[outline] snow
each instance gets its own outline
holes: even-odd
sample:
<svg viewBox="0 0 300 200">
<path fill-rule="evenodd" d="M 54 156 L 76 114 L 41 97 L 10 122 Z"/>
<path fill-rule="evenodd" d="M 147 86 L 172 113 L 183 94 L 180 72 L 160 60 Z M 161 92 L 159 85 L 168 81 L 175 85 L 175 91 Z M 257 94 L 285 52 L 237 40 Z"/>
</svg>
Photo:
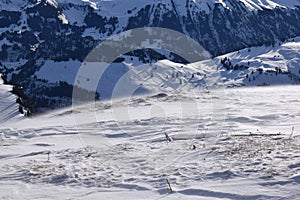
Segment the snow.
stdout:
<svg viewBox="0 0 300 200">
<path fill-rule="evenodd" d="M 44 79 L 54 83 L 56 82 L 63 81 L 73 85 L 75 80 L 76 74 L 82 62 L 70 60 L 69 61 L 55 62 L 51 60 L 47 60 L 44 64 L 36 74 L 37 78 Z"/>
<path fill-rule="evenodd" d="M 248 85 L 256 85 L 265 83 L 273 85 L 276 84 L 291 84 L 295 83 L 295 79 L 291 80 L 289 76 L 280 74 L 276 76 L 271 73 L 263 73 L 262 75 L 258 75 L 258 73 L 255 73 L 258 78 L 254 81 L 250 82 L 244 76 L 251 74 L 252 71 L 255 71 L 260 68 L 264 69 L 265 72 L 268 70 L 275 72 L 276 67 L 281 69 L 285 72 L 290 72 L 294 76 L 300 78 L 299 69 L 300 71 L 300 38 L 297 37 L 282 44 L 276 43 L 274 47 L 270 46 L 254 47 L 245 49 L 235 52 L 220 56 L 214 59 L 215 63 L 220 63 L 221 59 L 227 58 L 231 59 L 232 65 L 241 65 L 248 66 L 248 69 L 240 70 L 229 70 L 221 69 L 220 72 L 223 79 L 225 85 L 237 85 L 241 84 Z"/>
<path fill-rule="evenodd" d="M 15 11 L 20 11 L 22 7 L 27 7 L 25 6 L 29 3 L 28 2 L 27 0 L 0 0 L 0 10 Z"/>
<path fill-rule="evenodd" d="M 82 34 L 83 37 L 91 36 L 92 37 L 96 40 L 101 41 L 105 40 L 106 38 L 107 40 L 108 35 L 107 37 L 107 32 L 106 34 L 100 33 L 99 29 L 95 28 L 86 28 Z"/>
<path fill-rule="evenodd" d="M 296 199 L 300 196 L 299 189 L 300 152 L 299 143 L 299 86 L 282 86 L 280 87 L 263 87 L 226 89 L 225 120 L 217 121 L 224 127 L 217 130 L 210 115 L 212 103 L 215 99 L 210 95 L 215 91 L 197 93 L 197 97 L 188 91 L 159 98 L 151 96 L 138 96 L 112 102 L 99 102 L 67 108 L 31 118 L 3 123 L 0 128 L 1 137 L 0 168 L 0 199 L 32 199 L 36 198 L 49 199 L 121 199 L 161 199 Z M 120 119 L 118 116 L 128 110 L 130 117 Z M 164 132 L 174 139 L 167 143 Z M 219 133 L 212 140 L 208 137 L 215 131 Z M 168 179 L 174 192 L 169 191 L 166 179 Z"/>
<path fill-rule="evenodd" d="M 88 11 L 86 6 L 90 6 L 97 13 L 108 18 L 113 17 L 118 17 L 118 22 L 114 34 L 124 30 L 130 17 L 136 16 L 139 11 L 149 5 L 151 6 L 151 12 L 149 17 L 151 22 L 154 16 L 154 11 L 157 11 L 157 8 L 163 6 L 165 9 L 158 9 L 162 12 L 165 12 L 174 10 L 178 15 L 187 17 L 188 11 L 194 18 L 200 10 L 207 14 L 210 13 L 216 3 L 221 5 L 227 9 L 233 9 L 233 7 L 229 1 L 221 0 L 191 0 L 187 1 L 177 0 L 155 0 L 150 2 L 147 0 L 133 0 L 131 1 L 117 0 L 46 0 L 46 3 L 62 11 L 58 16 L 64 24 L 75 24 L 79 26 L 84 26 L 84 18 Z M 20 11 L 22 15 L 21 21 L 25 23 L 18 26 L 11 26 L 0 30 L 4 31 L 10 30 L 19 31 L 26 24 L 25 9 L 44 2 L 40 0 L 29 4 L 26 0 L 0 0 L 0 9 L 10 11 Z M 277 7 L 290 8 L 295 8 L 296 6 L 300 6 L 300 1 L 296 0 L 239 0 L 250 10 L 273 9 Z M 91 35 L 97 39 L 103 39 L 96 36 L 100 34 L 96 33 Z M 84 34 L 90 35 L 88 32 Z"/>
<path fill-rule="evenodd" d="M 277 7 L 291 8 L 295 8 L 295 6 L 300 6 L 300 1 L 296 0 L 239 0 L 242 2 L 251 10 L 264 9 L 262 8 L 273 9 Z"/>
<path fill-rule="evenodd" d="M 134 12 L 130 15 L 135 15 L 137 11 L 149 4 L 149 1 L 143 0 L 138 0 L 127 2 L 129 1 L 117 0 L 99 0 L 93 2 L 99 10 L 99 12 L 105 16 L 122 16 L 127 16 L 126 11 L 131 10 Z M 291 0 L 287 1 L 281 0 L 239 0 L 245 4 L 245 5 L 251 9 L 260 9 L 265 8 L 272 9 L 276 7 L 284 7 L 293 8 L 296 6 L 300 6 L 300 2 L 297 0 Z M 231 3 L 224 0 L 194 0 L 188 2 L 191 6 L 199 8 L 207 13 L 209 13 L 213 7 L 215 3 L 219 3 L 226 8 L 231 8 Z M 155 5 L 162 3 L 166 5 L 168 9 L 173 10 L 172 4 L 173 2 L 179 14 L 186 16 L 186 1 L 178 0 L 170 0 L 164 1 L 156 0 L 152 2 Z"/>
<path fill-rule="evenodd" d="M 65 15 L 64 14 L 60 14 L 59 16 L 58 14 L 58 18 L 62 21 L 63 24 L 68 24 L 69 23 L 68 20 L 67 20 Z"/>
<path fill-rule="evenodd" d="M 273 2 L 274 2 L 285 7 L 289 7 L 292 8 L 296 6 L 300 6 L 300 1 L 298 0 L 288 0 L 290 1 L 284 0 L 273 0 Z"/>
<path fill-rule="evenodd" d="M 61 5 L 70 3 L 76 5 L 88 5 L 92 7 L 96 11 L 106 16 L 120 16 L 120 18 L 124 17 L 128 17 L 127 11 L 130 10 L 133 12 L 129 15 L 135 15 L 137 11 L 149 4 L 149 1 L 145 0 L 135 0 L 131 1 L 117 0 L 61 0 L 46 0 L 47 3 L 55 7 L 59 7 Z M 245 4 L 248 8 L 253 9 L 258 9 L 267 8 L 272 9 L 279 6 L 280 7 L 294 8 L 296 6 L 300 6 L 300 2 L 297 0 L 239 0 Z M 230 2 L 223 0 L 190 0 L 188 3 L 201 9 L 207 13 L 211 12 L 209 7 L 212 8 L 215 3 L 219 3 L 226 7 L 231 8 Z M 26 0 L 1 0 L 0 2 L 1 10 L 18 11 L 25 7 L 30 6 Z M 174 2 L 176 8 L 178 9 L 179 13 L 186 13 L 186 1 L 178 0 L 170 0 L 164 1 L 156 0 L 151 2 L 151 3 L 155 4 L 162 3 L 168 6 L 169 9 L 172 9 L 172 2 Z M 42 1 L 38 1 L 35 3 L 39 3 Z"/>
<path fill-rule="evenodd" d="M 115 32 L 121 31 L 127 25 L 129 17 L 134 16 L 143 8 L 150 4 L 152 11 L 154 10 L 161 4 L 163 4 L 167 10 L 174 10 L 173 4 L 174 5 L 177 13 L 181 16 L 187 16 L 188 9 L 192 13 L 200 11 L 204 11 L 206 13 L 210 13 L 216 3 L 220 4 L 225 8 L 232 9 L 232 5 L 228 1 L 222 0 L 192 0 L 188 1 L 176 0 L 164 0 L 166 1 L 157 0 L 150 2 L 147 0 L 135 0 L 131 1 L 117 0 L 78 0 L 74 1 L 62 0 L 57 0 L 58 5 L 61 5 L 69 3 L 80 6 L 85 5 L 90 5 L 94 10 L 96 12 L 103 16 L 110 17 L 118 16 L 119 26 Z M 273 9 L 277 7 L 291 8 L 295 8 L 295 6 L 300 6 L 300 2 L 297 0 L 291 0 L 287 1 L 281 0 L 240 0 L 250 10 Z M 63 12 L 65 15 L 67 20 L 71 22 L 72 24 L 76 22 L 80 27 L 83 23 L 83 18 L 78 18 L 78 12 L 84 15 L 78 8 L 70 7 L 72 8 L 64 8 Z M 150 18 L 153 19 L 154 12 L 152 12 Z M 188 8 L 186 6 L 188 3 Z"/>
<path fill-rule="evenodd" d="M 97 73 L 93 73 L 91 77 L 81 76 L 86 82 L 91 78 L 88 89 L 95 85 L 94 80 L 101 78 L 96 88 L 103 99 L 117 98 L 113 101 L 105 101 L 80 105 L 26 118 L 19 114 L 15 96 L 9 92 L 12 88 L 0 82 L 0 199 L 109 199 L 205 199 L 298 199 L 300 195 L 299 189 L 300 179 L 300 161 L 299 86 L 248 87 L 242 88 L 222 88 L 223 83 L 227 87 L 240 85 L 255 86 L 264 83 L 274 85 L 295 83 L 286 75 L 272 76 L 266 73 L 259 75 L 256 69 L 272 70 L 276 67 L 298 75 L 300 68 L 300 37 L 281 45 L 277 44 L 273 47 L 253 47 L 250 52 L 246 49 L 212 59 L 186 65 L 164 60 L 149 64 L 143 64 L 135 58 L 124 56 L 125 61 L 121 63 L 113 63 L 102 77 L 97 77 Z M 91 64 L 72 60 L 61 62 L 47 60 L 35 75 L 50 82 L 65 81 L 73 85 L 80 67 Z M 89 4 L 98 12 L 106 16 L 120 16 L 121 25 L 149 1 L 108 1 L 76 0 L 74 4 Z M 249 9 L 273 8 L 279 6 L 291 7 L 299 5 L 299 1 L 261 0 L 242 0 Z M 61 18 L 64 22 L 84 24 L 75 17 L 86 12 L 69 9 L 62 12 Z M 226 70 L 220 66 L 220 60 L 225 57 L 230 58 L 233 64 L 251 65 L 247 70 Z M 215 2 L 229 6 L 225 0 L 211 1 L 194 0 L 193 3 L 208 12 L 208 6 Z M 2 5 L 4 9 L 17 9 L 24 1 L 13 1 Z M 255 81 L 248 82 L 246 75 L 254 71 Z M 175 0 L 175 7 L 182 8 L 185 1 Z M 66 2 L 66 0 L 48 1 L 56 6 Z M 9 68 L 13 68 L 24 61 L 17 63 L 5 63 Z M 96 30 L 88 29 L 85 35 L 93 35 Z M 173 141 L 166 141 L 166 133 Z M 167 179 L 174 191 L 170 192 Z M 93 67 L 97 67 L 98 63 L 92 63 Z M 178 12 L 185 13 L 184 8 Z M 100 69 L 92 68 L 94 72 Z M 128 14 L 129 8 L 133 13 Z"/>
<path fill-rule="evenodd" d="M 65 14 L 66 18 L 70 24 L 75 24 L 76 22 L 78 26 L 83 26 L 84 24 L 84 17 L 82 16 L 85 16 L 87 11 L 86 11 L 83 9 L 82 9 L 71 7 L 72 8 L 64 9 L 63 12 Z"/>
<path fill-rule="evenodd" d="M 56 8 L 58 8 L 58 5 L 56 1 L 54 0 L 46 0 L 46 4 L 47 3 L 51 5 Z"/>
<path fill-rule="evenodd" d="M 3 81 L 1 77 L 0 79 L 0 114 L 0 124 L 5 123 L 8 121 L 20 120 L 22 117 L 18 110 L 19 108 L 18 104 L 16 102 L 17 97 L 11 93 L 12 87 L 13 86 L 5 85 L 4 86 Z M 1 135 L 1 131 L 0 133 Z"/>
<path fill-rule="evenodd" d="M 227 87 L 239 86 L 243 85 L 248 86 L 293 84 L 298 83 L 300 67 L 300 38 L 298 37 L 282 44 L 276 43 L 274 47 L 270 46 L 254 47 L 250 49 L 245 49 L 207 60 L 190 64 L 180 64 L 165 60 L 144 64 L 135 57 L 126 56 L 122 56 L 125 60 L 121 63 L 104 64 L 95 62 L 91 63 L 83 63 L 71 60 L 62 62 L 46 61 L 40 69 L 35 75 L 39 78 L 53 83 L 62 81 L 90 90 L 93 88 L 101 95 L 101 99 L 109 99 L 113 97 L 122 97 L 131 96 L 132 93 L 139 94 L 167 93 L 173 90 L 177 92 L 194 90 L 199 87 L 201 91 L 205 87 L 211 88 L 215 85 L 224 85 Z M 248 66 L 248 69 L 238 70 L 227 70 L 221 66 L 221 60 L 225 57 L 230 59 L 233 65 L 241 65 Z M 286 74 L 276 74 L 275 68 L 281 69 Z M 86 74 L 80 74 L 84 71 L 84 67 L 88 67 Z M 258 70 L 263 68 L 264 72 L 260 74 Z M 293 77 L 286 73 L 289 72 Z M 102 71 L 107 67 L 103 73 Z"/>
</svg>

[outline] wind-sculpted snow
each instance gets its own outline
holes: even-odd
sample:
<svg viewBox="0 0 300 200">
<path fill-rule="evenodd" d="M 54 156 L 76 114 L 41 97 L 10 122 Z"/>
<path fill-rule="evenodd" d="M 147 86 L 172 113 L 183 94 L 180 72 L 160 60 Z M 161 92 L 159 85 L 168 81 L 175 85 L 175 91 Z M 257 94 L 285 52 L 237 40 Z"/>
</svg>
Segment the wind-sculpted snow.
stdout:
<svg viewBox="0 0 300 200">
<path fill-rule="evenodd" d="M 163 28 L 178 32 L 192 38 L 213 56 L 218 56 L 245 48 L 256 46 L 267 45 L 295 37 L 300 35 L 299 14 L 299 1 L 295 0 L 288 1 L 276 0 L 197 0 L 157 0 L 153 1 L 143 0 L 124 1 L 120 0 L 78 0 L 74 1 L 64 0 L 0 0 L 0 10 L 0 72 L 6 74 L 11 83 L 22 86 L 26 94 L 32 101 L 38 112 L 70 105 L 72 98 L 70 94 L 75 83 L 72 81 L 80 63 L 84 61 L 87 55 L 100 43 L 114 36 L 127 31 L 143 27 L 150 27 Z M 113 78 L 121 77 L 123 71 L 129 70 L 130 65 L 143 64 L 168 59 L 174 62 L 184 63 L 185 61 L 172 55 L 163 48 L 156 51 L 140 51 L 133 53 L 128 57 L 127 64 L 124 65 L 122 58 L 116 58 L 120 68 Z M 107 97 L 112 89 L 110 85 L 106 88 L 99 89 L 98 97 Z M 239 74 L 235 74 L 231 79 L 240 79 Z M 286 84 L 289 79 L 282 78 Z M 112 83 L 117 81 L 112 78 Z M 136 62 L 130 62 L 131 58 Z M 149 92 L 144 90 L 140 92 Z"/>
<path fill-rule="evenodd" d="M 210 144 L 209 136 L 213 126 L 209 113 L 212 99 L 208 93 L 199 94 L 198 102 L 202 109 L 202 114 L 198 119 L 193 112 L 183 114 L 173 106 L 180 102 L 195 102 L 194 96 L 187 93 L 176 95 L 159 94 L 154 96 L 132 97 L 130 101 L 121 99 L 116 102 L 101 102 L 91 105 L 81 105 L 77 107 L 60 110 L 20 121 L 15 121 L 1 126 L 0 181 L 0 198 L 17 199 L 45 198 L 58 199 L 64 198 L 77 199 L 117 199 L 121 197 L 127 199 L 243 199 L 297 199 L 299 195 L 300 146 L 299 104 L 299 86 L 288 86 L 284 87 L 267 87 L 226 89 L 226 117 L 222 130 L 216 137 L 215 144 Z M 128 120 L 118 121 L 114 116 L 114 106 L 132 110 L 132 118 Z M 172 112 L 167 119 L 163 116 L 159 116 L 160 110 L 155 110 L 159 104 L 165 112 Z M 97 123 L 86 120 L 91 113 L 97 116 Z M 81 124 L 74 122 L 74 116 L 82 119 Z M 193 126 L 197 127 L 198 133 L 192 134 Z M 170 192 L 166 179 L 170 184 L 174 192 Z M 165 133 L 173 140 L 166 140 Z"/>
</svg>

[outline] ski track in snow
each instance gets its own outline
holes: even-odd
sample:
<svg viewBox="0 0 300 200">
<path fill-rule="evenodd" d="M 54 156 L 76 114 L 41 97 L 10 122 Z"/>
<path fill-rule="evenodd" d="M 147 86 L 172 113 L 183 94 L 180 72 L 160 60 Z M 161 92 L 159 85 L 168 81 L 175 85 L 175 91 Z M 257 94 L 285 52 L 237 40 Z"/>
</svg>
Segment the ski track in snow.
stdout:
<svg viewBox="0 0 300 200">
<path fill-rule="evenodd" d="M 0 130 L 0 161 L 0 198 L 5 199 L 119 199 L 121 195 L 126 199 L 265 199 L 295 199 L 299 197 L 300 172 L 299 97 L 299 86 L 286 86 L 284 87 L 266 87 L 226 89 L 226 117 L 222 129 L 215 140 L 210 140 L 208 136 L 215 131 L 211 116 L 211 99 L 209 93 L 199 94 L 197 103 L 202 108 L 199 116 L 192 112 L 181 113 L 174 104 L 194 102 L 195 98 L 186 94 L 171 95 L 164 97 L 134 97 L 128 100 L 119 100 L 112 105 L 108 102 L 100 102 L 92 109 L 88 104 L 56 111 L 33 118 L 13 120 L 2 124 Z M 115 121 L 117 108 L 127 108 L 132 118 Z M 164 132 L 174 139 L 167 143 Z M 174 192 L 169 191 L 166 179 L 170 182 Z M 97 120 L 92 122 L 89 117 L 95 115 Z M 166 112 L 162 116 L 159 107 Z M 81 120 L 75 124 L 74 117 Z M 293 126 L 294 132 L 290 134 Z"/>
</svg>

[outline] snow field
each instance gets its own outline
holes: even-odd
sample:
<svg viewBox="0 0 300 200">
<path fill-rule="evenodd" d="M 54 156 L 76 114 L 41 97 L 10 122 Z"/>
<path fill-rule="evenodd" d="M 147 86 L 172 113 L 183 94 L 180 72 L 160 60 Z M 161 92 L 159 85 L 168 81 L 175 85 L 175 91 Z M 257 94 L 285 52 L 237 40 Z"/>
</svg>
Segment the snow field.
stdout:
<svg viewBox="0 0 300 200">
<path fill-rule="evenodd" d="M 286 86 L 284 87 L 267 87 L 226 89 L 226 116 L 222 129 L 212 144 L 209 135 L 215 131 L 209 113 L 211 103 L 209 94 L 204 93 L 197 103 L 203 108 L 200 120 L 195 119 L 195 112 L 181 114 L 173 105 L 179 102 L 186 103 L 195 101 L 194 97 L 187 93 L 157 97 L 145 96 L 111 102 L 98 102 L 92 110 L 90 105 L 83 105 L 52 112 L 35 118 L 19 120 L 1 125 L 0 184 L 1 198 L 11 199 L 26 198 L 84 199 L 103 198 L 117 199 L 121 196 L 130 199 L 214 199 L 295 199 L 299 196 L 300 156 L 299 135 L 298 86 Z M 115 116 L 116 107 L 127 109 L 131 112 L 130 118 L 119 120 Z M 169 115 L 158 116 L 156 112 L 160 113 L 162 108 Z M 169 191 L 166 179 L 168 179 L 174 192 Z M 164 132 L 173 139 L 172 143 L 167 141 Z M 95 115 L 96 121 L 83 120 Z M 161 104 L 161 108 L 156 110 L 150 108 Z"/>
</svg>

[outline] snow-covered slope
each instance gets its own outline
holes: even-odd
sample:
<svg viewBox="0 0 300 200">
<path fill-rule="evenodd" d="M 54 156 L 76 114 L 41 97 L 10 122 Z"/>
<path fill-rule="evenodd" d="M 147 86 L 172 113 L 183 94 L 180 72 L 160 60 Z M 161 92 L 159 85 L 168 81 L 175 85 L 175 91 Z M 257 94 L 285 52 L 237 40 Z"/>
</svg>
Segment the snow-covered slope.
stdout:
<svg viewBox="0 0 300 200">
<path fill-rule="evenodd" d="M 229 9 L 234 7 L 232 2 L 237 1 L 235 2 L 240 2 L 246 6 L 250 9 L 260 9 L 260 10 L 265 8 L 269 9 L 273 9 L 277 7 L 290 8 L 295 8 L 296 6 L 300 6 L 299 0 L 291 0 L 287 1 L 283 0 L 236 0 L 232 1 L 220 0 L 189 0 L 185 1 L 179 0 L 165 0 L 163 1 L 159 0 L 155 0 L 151 2 L 155 5 L 162 3 L 166 5 L 170 9 L 177 9 L 178 14 L 186 14 L 186 5 L 192 6 L 204 11 L 208 13 L 212 10 L 215 4 L 220 4 L 224 7 Z M 97 0 L 91 1 L 83 0 L 71 1 L 69 2 L 65 0 L 56 0 L 59 6 L 68 3 L 72 3 L 78 5 L 84 5 L 88 4 L 90 5 L 99 12 L 103 12 L 103 14 L 107 14 L 104 16 L 121 16 L 125 14 L 129 10 L 133 10 L 133 14 L 135 14 L 142 8 L 150 2 L 146 0 L 133 0 L 129 2 L 122 0 Z"/>
<path fill-rule="evenodd" d="M 16 103 L 16 101 L 17 97 L 13 94 L 11 92 L 12 90 L 12 86 L 3 84 L 3 81 L 0 77 L 0 124 L 2 124 L 6 123 L 10 121 L 17 121 L 23 118 L 19 111 L 19 104 Z"/>
<path fill-rule="evenodd" d="M 126 25 L 130 17 L 136 16 L 146 5 L 151 5 L 151 10 L 153 11 L 160 12 L 161 20 L 165 12 L 173 11 L 179 16 L 183 16 L 187 17 L 191 14 L 196 12 L 203 11 L 208 14 L 214 10 L 215 5 L 220 5 L 226 9 L 230 10 L 232 9 L 236 9 L 237 3 L 252 11 L 257 10 L 281 8 L 295 8 L 300 5 L 299 0 L 292 0 L 288 1 L 282 0 L 227 0 L 229 1 L 221 0 L 188 0 L 184 1 L 180 0 L 155 0 L 150 2 L 147 0 L 134 0 L 130 1 L 118 0 L 99 0 L 91 1 L 81 0 L 73 1 L 57 0 L 58 5 L 63 6 L 68 3 L 83 6 L 89 4 L 95 11 L 97 13 L 102 16 L 106 16 L 107 18 L 117 16 L 120 20 L 122 25 Z M 63 12 L 65 15 L 67 20 L 70 19 L 74 23 L 73 13 L 69 12 L 69 8 L 65 6 L 65 10 L 63 7 Z M 155 12 L 150 13 L 150 23 L 155 17 Z M 81 23 L 79 19 L 78 24 Z"/>
<path fill-rule="evenodd" d="M 293 8 L 296 6 L 300 6 L 300 4 L 299 0 L 263 0 L 239 0 L 243 3 L 250 9 L 253 10 L 266 8 L 269 9 L 273 9 L 277 7 L 292 8 Z"/>
<path fill-rule="evenodd" d="M 244 85 L 248 86 L 265 85 L 295 84 L 300 84 L 300 38 L 298 37 L 283 43 L 275 43 L 269 46 L 256 47 L 244 49 L 236 52 L 231 53 L 215 58 L 215 62 L 219 63 L 224 62 L 220 71 L 222 77 L 225 85 Z M 230 62 L 231 66 L 228 66 Z"/>
<path fill-rule="evenodd" d="M 300 35 L 300 9 L 298 0 L 283 1 L 279 0 L 184 0 L 157 0 L 153 1 L 139 0 L 128 1 L 120 0 L 20 0 L 0 0 L 0 72 L 7 74 L 9 81 L 14 84 L 22 86 L 38 110 L 54 108 L 70 105 L 74 74 L 89 53 L 102 41 L 121 32 L 141 27 L 160 27 L 178 31 L 192 38 L 213 56 L 217 56 L 249 47 L 272 43 L 281 40 L 292 38 Z M 131 61 L 127 61 L 128 65 L 120 65 L 121 70 L 128 70 Z M 109 91 L 98 90 L 106 96 Z M 143 53 L 137 56 L 143 57 Z"/>
<path fill-rule="evenodd" d="M 77 107 L 64 109 L 0 126 L 1 139 L 0 148 L 0 199 L 117 199 L 184 199 L 284 199 L 297 200 L 299 196 L 300 174 L 299 93 L 299 86 L 286 86 L 284 87 L 264 87 L 228 89 L 224 91 L 226 95 L 225 107 L 217 112 L 227 114 L 215 121 L 212 114 L 213 102 L 219 100 L 214 91 L 193 94 L 188 92 L 170 96 L 145 96 L 110 102 L 98 102 L 94 105 L 88 104 Z M 172 138 L 171 143 L 166 140 L 165 133 Z M 167 181 L 168 180 L 173 191 L 171 193 Z"/>
<path fill-rule="evenodd" d="M 267 46 L 255 47 L 249 48 L 234 52 L 211 59 L 190 64 L 181 64 L 166 60 L 143 64 L 138 58 L 131 56 L 123 56 L 124 60 L 122 63 L 112 63 L 105 73 L 102 76 L 99 82 L 97 90 L 103 100 L 111 98 L 114 91 L 118 93 L 117 97 L 133 95 L 125 90 L 131 85 L 135 88 L 139 88 L 138 93 L 169 93 L 194 90 L 198 88 L 200 90 L 206 87 L 211 89 L 215 84 L 226 86 L 224 87 L 243 86 L 272 85 L 293 84 L 299 84 L 300 80 L 300 38 L 298 37 L 283 43 L 278 42 Z M 50 83 L 65 81 L 72 85 L 74 84 L 79 68 L 82 67 L 80 62 L 69 61 L 57 62 L 47 61 L 35 75 L 40 79 L 45 80 Z M 119 88 L 121 80 L 123 88 Z M 92 77 L 85 77 L 82 79 L 87 79 Z"/>
</svg>

